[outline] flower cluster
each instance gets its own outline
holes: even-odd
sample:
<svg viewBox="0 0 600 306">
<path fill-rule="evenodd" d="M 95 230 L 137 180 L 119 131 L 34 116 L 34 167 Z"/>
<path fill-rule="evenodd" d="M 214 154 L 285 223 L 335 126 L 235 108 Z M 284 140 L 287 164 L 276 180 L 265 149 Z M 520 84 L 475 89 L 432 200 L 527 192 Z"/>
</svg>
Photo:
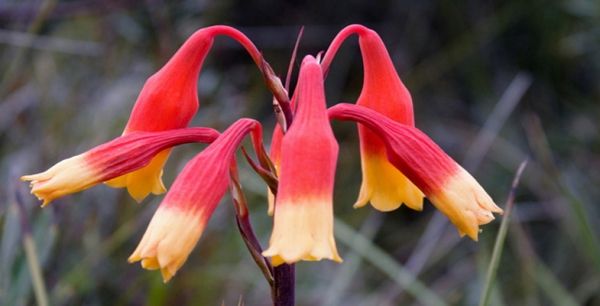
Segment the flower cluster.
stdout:
<svg viewBox="0 0 600 306">
<path fill-rule="evenodd" d="M 230 186 L 237 204 L 239 198 L 237 185 L 235 153 L 242 140 L 250 133 L 260 164 L 249 161 L 270 186 L 269 213 L 274 215 L 274 224 L 269 246 L 264 252 L 257 246 L 252 256 L 264 256 L 269 266 L 294 263 L 301 260 L 342 260 L 336 249 L 333 224 L 333 188 L 339 148 L 330 125 L 331 118 L 358 123 L 363 180 L 355 207 L 360 207 L 369 202 L 377 210 L 390 211 L 404 204 L 413 210 L 421 210 L 425 196 L 458 228 L 460 234 L 477 240 L 480 226 L 494 219 L 493 213 L 503 213 L 476 180 L 415 126 L 411 96 L 399 78 L 384 44 L 377 33 L 360 25 L 351 25 L 342 30 L 334 39 L 323 57 L 307 55 L 302 62 L 295 92 L 290 99 L 287 91 L 252 42 L 240 32 L 228 26 L 214 26 L 196 31 L 163 68 L 147 80 L 137 100 L 122 136 L 82 154 L 62 161 L 43 173 L 23 176 L 22 180 L 31 181 L 32 192 L 46 204 L 55 199 L 103 182 L 113 187 L 125 187 L 135 200 L 140 201 L 150 193 L 159 194 L 166 191 L 161 179 L 162 169 L 173 146 L 190 142 L 211 143 L 208 147 L 187 163 L 158 208 L 137 248 L 129 258 L 130 262 L 140 261 L 143 268 L 161 270 L 164 280 L 168 281 L 184 263 L 198 241 L 212 213 Z M 240 119 L 221 134 L 209 128 L 187 127 L 199 107 L 196 89 L 202 63 L 216 35 L 227 35 L 239 41 L 247 50 L 263 75 L 273 94 L 279 125 L 275 130 L 269 155 L 263 150 L 261 123 L 251 119 Z M 364 65 L 364 84 L 356 105 L 342 103 L 327 109 L 324 88 L 324 79 L 338 49 L 344 40 L 352 34 L 357 34 Z M 242 231 L 244 239 L 253 235 Z"/>
</svg>

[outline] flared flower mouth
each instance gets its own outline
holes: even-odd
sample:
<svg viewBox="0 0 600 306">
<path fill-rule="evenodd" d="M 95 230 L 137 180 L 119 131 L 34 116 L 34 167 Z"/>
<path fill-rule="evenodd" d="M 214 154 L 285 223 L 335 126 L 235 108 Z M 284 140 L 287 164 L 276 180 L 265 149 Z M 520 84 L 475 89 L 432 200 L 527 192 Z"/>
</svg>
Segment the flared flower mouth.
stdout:
<svg viewBox="0 0 600 306">
<path fill-rule="evenodd" d="M 151 221 L 146 232 L 138 246 L 128 260 L 131 263 L 140 261 L 143 268 L 150 270 L 160 269 L 164 281 L 168 282 L 185 262 L 203 232 L 206 221 L 198 211 L 195 212 L 178 209 L 181 203 L 163 206 L 158 209 Z"/>
<path fill-rule="evenodd" d="M 167 192 L 162 180 L 163 168 L 170 154 L 171 148 L 160 152 L 145 166 L 142 168 L 104 182 L 107 185 L 114 188 L 126 188 L 130 196 L 139 203 L 151 193 L 157 195 Z"/>
<path fill-rule="evenodd" d="M 60 197 L 83 190 L 98 183 L 99 172 L 91 167 L 86 163 L 84 155 L 78 155 L 62 161 L 42 173 L 31 175 L 26 175 L 20 178 L 24 181 L 30 181 L 31 193 L 38 197 L 39 200 L 43 200 L 42 208 L 53 200 Z"/>
<path fill-rule="evenodd" d="M 327 259 L 342 263 L 342 259 L 338 254 L 335 244 L 333 229 L 333 209 L 331 203 L 323 200 L 305 198 L 293 203 L 285 203 L 285 208 L 277 208 L 276 214 L 277 222 L 281 222 L 283 226 L 275 226 L 270 242 L 270 247 L 262 253 L 263 256 L 272 257 L 273 266 L 277 266 L 284 263 L 291 264 L 301 260 L 312 261 L 318 261 L 322 259 Z"/>
<path fill-rule="evenodd" d="M 438 210 L 445 214 L 458 229 L 461 236 L 467 235 L 474 240 L 478 240 L 479 226 L 490 222 L 495 219 L 492 213 L 497 213 L 502 214 L 503 210 L 499 208 L 485 191 L 467 171 L 460 167 L 455 174 L 448 177 L 446 183 L 442 185 L 440 189 L 431 193 L 428 197 Z"/>
</svg>

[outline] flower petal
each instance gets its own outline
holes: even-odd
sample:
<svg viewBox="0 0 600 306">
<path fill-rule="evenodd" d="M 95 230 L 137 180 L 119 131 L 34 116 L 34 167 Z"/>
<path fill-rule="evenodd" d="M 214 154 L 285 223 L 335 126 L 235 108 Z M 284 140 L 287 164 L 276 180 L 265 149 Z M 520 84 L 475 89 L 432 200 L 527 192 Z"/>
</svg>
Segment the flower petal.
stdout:
<svg viewBox="0 0 600 306">
<path fill-rule="evenodd" d="M 360 191 L 358 200 L 354 206 L 356 208 L 364 206 L 369 201 L 374 208 L 380 211 L 391 211 L 396 209 L 403 203 L 412 209 L 421 211 L 423 202 L 423 193 L 386 159 L 379 156 L 372 156 L 363 154 L 361 157 L 362 161 L 363 181 Z"/>
<path fill-rule="evenodd" d="M 162 181 L 163 167 L 172 149 L 168 149 L 160 152 L 153 158 L 148 165 L 138 170 L 125 174 L 124 175 L 105 182 L 106 185 L 115 188 L 127 188 L 128 192 L 132 198 L 138 202 L 140 202 L 151 193 L 158 195 L 167 191 Z"/>
</svg>

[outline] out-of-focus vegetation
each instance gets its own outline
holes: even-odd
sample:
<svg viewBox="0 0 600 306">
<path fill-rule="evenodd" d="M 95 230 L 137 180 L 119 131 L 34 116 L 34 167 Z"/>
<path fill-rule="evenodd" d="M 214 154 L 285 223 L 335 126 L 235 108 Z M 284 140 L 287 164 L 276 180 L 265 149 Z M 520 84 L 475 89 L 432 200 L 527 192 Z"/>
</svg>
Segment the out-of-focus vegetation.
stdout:
<svg viewBox="0 0 600 306">
<path fill-rule="evenodd" d="M 229 196 L 223 200 L 186 264 L 168 284 L 163 284 L 160 273 L 126 263 L 163 196 L 151 196 L 138 205 L 123 191 L 100 186 L 56 200 L 42 210 L 19 176 L 42 171 L 55 163 L 120 135 L 136 98 L 146 79 L 161 67 L 193 31 L 212 24 L 232 24 L 251 38 L 277 72 L 284 76 L 300 26 L 306 26 L 299 50 L 299 58 L 325 50 L 336 33 L 350 23 L 361 23 L 377 31 L 384 40 L 400 75 L 413 96 L 416 124 L 477 178 L 499 205 L 504 208 L 514 174 L 527 155 L 531 158 L 517 189 L 515 204 L 491 300 L 491 305 L 600 305 L 600 217 L 598 205 L 600 196 L 600 91 L 600 2 L 590 0 L 530 1 L 332 1 L 321 3 L 274 1 L 20 1 L 5 0 L 0 3 L 0 298 L 1 305 L 29 305 L 37 302 L 24 245 L 40 264 L 42 289 L 37 292 L 53 305 L 201 305 L 236 305 L 241 295 L 248 306 L 269 304 L 269 287 L 249 255 L 235 225 L 234 212 Z M 376 212 L 371 208 L 352 209 L 361 181 L 356 127 L 351 123 L 333 122 L 340 145 L 335 204 L 336 238 L 343 262 L 302 262 L 297 265 L 297 302 L 302 305 L 390 305 L 421 304 L 440 299 L 449 304 L 474 305 L 480 299 L 499 221 L 484 226 L 478 243 L 459 237 L 457 230 L 427 202 L 423 212 L 415 212 L 403 207 L 391 213 Z M 213 127 L 221 131 L 241 116 L 259 119 L 268 132 L 275 125 L 270 95 L 256 66 L 234 40 L 219 36 L 203 67 L 198 86 L 201 108 L 191 125 Z M 326 80 L 328 103 L 355 102 L 362 85 L 362 66 L 355 37 L 341 47 Z M 266 214 L 266 186 L 254 172 L 240 162 L 253 225 L 264 247 L 268 242 L 272 221 Z M 203 145 L 186 145 L 175 149 L 165 169 L 164 180 L 169 187 L 187 160 L 203 149 Z"/>
</svg>

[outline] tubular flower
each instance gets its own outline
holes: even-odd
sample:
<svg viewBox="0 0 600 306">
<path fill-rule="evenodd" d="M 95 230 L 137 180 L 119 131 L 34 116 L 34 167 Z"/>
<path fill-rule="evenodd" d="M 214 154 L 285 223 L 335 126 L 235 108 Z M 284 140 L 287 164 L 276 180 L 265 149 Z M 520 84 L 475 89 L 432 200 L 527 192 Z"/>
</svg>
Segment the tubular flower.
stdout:
<svg viewBox="0 0 600 306">
<path fill-rule="evenodd" d="M 139 169 L 147 165 L 157 153 L 165 149 L 184 143 L 197 142 L 210 143 L 219 136 L 218 132 L 209 128 L 187 128 L 161 132 L 136 132 L 128 134 L 96 147 L 82 154 L 63 160 L 44 172 L 32 175 L 23 176 L 20 180 L 31 181 L 32 193 L 36 195 L 40 200 L 44 200 L 42 207 L 53 200 L 68 194 L 80 191 L 102 182 Z"/>
<path fill-rule="evenodd" d="M 195 114 L 199 106 L 197 91 L 197 86 L 200 70 L 205 57 L 213 43 L 215 36 L 223 34 L 230 36 L 239 41 L 250 53 L 257 65 L 262 68 L 262 55 L 249 39 L 240 32 L 230 27 L 224 26 L 212 26 L 197 31 L 190 37 L 162 69 L 148 79 L 141 92 L 135 104 L 128 122 L 123 133 L 124 135 L 135 131 L 159 131 L 182 128 L 187 126 Z M 170 148 L 157 154 L 151 162 L 144 168 L 106 182 L 109 186 L 117 188 L 127 187 L 129 193 L 138 202 L 142 200 L 150 193 L 159 194 L 166 191 L 161 179 L 163 167 L 170 153 Z"/>
<path fill-rule="evenodd" d="M 298 108 L 292 124 L 282 140 L 281 147 L 281 163 L 278 192 L 275 204 L 274 225 L 269 248 L 263 252 L 263 256 L 270 256 L 274 266 L 284 263 L 292 263 L 302 260 L 319 260 L 325 258 L 340 262 L 342 261 L 337 252 L 333 235 L 333 207 L 332 203 L 335 171 L 338 153 L 338 145 L 334 137 L 327 116 L 321 67 L 312 56 L 306 56 L 301 66 L 298 87 Z"/>
<path fill-rule="evenodd" d="M 385 46 L 377 33 L 360 25 L 351 25 L 342 30 L 333 41 L 322 62 L 322 68 L 326 74 L 332 59 L 342 42 L 350 35 L 354 33 L 359 34 L 359 43 L 362 55 L 364 68 L 364 82 L 362 91 L 358 99 L 357 104 L 374 110 L 401 124 L 414 126 L 412 102 L 410 94 L 403 84 L 398 76 Z M 422 210 L 423 193 L 387 160 L 385 153 L 385 145 L 377 135 L 359 123 L 358 129 L 359 133 L 363 179 L 358 200 L 354 206 L 361 207 L 370 201 L 373 207 L 381 211 L 390 211 L 396 209 L 403 203 L 414 210 Z"/>
<path fill-rule="evenodd" d="M 431 201 L 442 213 L 446 215 L 457 228 L 462 236 L 467 235 L 477 242 L 480 225 L 488 223 L 495 218 L 492 213 L 503 213 L 503 210 L 498 207 L 484 190 L 471 175 L 447 155 L 429 138 L 419 130 L 410 126 L 400 124 L 370 109 L 349 104 L 339 104 L 329 109 L 330 118 L 355 121 L 364 125 L 377 134 L 384 141 L 388 160 L 411 180 Z"/>
<path fill-rule="evenodd" d="M 169 281 L 186 260 L 191 251 L 199 239 L 211 215 L 225 193 L 229 186 L 228 173 L 230 164 L 233 160 L 235 150 L 246 135 L 251 131 L 256 135 L 262 137 L 260 125 L 256 121 L 249 119 L 240 119 L 228 129 L 204 151 L 188 162 L 173 184 L 171 191 L 166 195 L 152 219 L 140 243 L 133 253 L 129 258 L 129 262 L 141 261 L 142 268 L 151 270 L 160 268 L 165 282 Z"/>
</svg>

